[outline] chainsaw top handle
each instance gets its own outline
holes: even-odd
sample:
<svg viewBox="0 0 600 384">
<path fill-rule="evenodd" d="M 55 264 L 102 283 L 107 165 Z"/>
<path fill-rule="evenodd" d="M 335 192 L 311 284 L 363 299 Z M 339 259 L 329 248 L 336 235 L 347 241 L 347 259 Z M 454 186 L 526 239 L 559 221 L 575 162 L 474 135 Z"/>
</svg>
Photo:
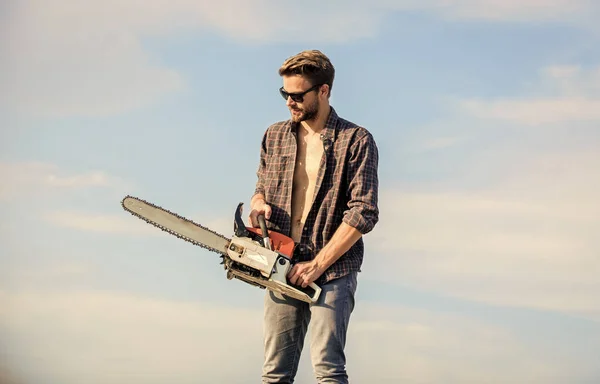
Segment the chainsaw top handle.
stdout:
<svg viewBox="0 0 600 384">
<path fill-rule="evenodd" d="M 263 214 L 259 214 L 257 218 L 260 226 L 261 231 L 263 235 L 263 237 L 268 237 L 268 232 L 266 224 L 265 217 Z"/>
<path fill-rule="evenodd" d="M 276 231 L 270 230 L 270 232 L 267 228 L 265 215 L 259 215 L 258 219 L 260 230 L 251 226 L 246 226 L 242 218 L 242 212 L 243 204 L 241 201 L 237 207 L 235 212 L 234 229 L 235 236 L 240 237 L 251 237 L 256 240 L 262 240 L 263 245 L 270 250 L 278 252 L 292 259 L 294 253 L 295 245 L 294 241 L 290 237 Z"/>
<path fill-rule="evenodd" d="M 243 204 L 241 201 L 236 208 L 234 224 L 234 231 L 237 237 L 244 237 L 249 235 L 249 234 L 242 218 Z M 264 214 L 258 215 L 258 220 L 263 237 L 266 238 L 268 237 L 268 232 L 267 228 Z"/>
<path fill-rule="evenodd" d="M 266 225 L 265 216 L 261 214 L 257 217 L 259 223 L 262 235 L 263 240 L 263 244 L 267 249 L 272 250 L 271 241 L 269 236 L 269 232 Z"/>
</svg>

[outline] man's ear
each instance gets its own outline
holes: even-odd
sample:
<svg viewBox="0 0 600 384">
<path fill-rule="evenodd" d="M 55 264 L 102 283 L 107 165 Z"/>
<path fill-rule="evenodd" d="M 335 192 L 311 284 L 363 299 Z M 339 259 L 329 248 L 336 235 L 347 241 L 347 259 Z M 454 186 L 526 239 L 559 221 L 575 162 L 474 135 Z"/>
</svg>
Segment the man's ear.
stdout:
<svg viewBox="0 0 600 384">
<path fill-rule="evenodd" d="M 329 98 L 329 85 L 327 84 L 323 84 L 320 89 L 320 93 L 322 93 L 325 98 Z"/>
</svg>

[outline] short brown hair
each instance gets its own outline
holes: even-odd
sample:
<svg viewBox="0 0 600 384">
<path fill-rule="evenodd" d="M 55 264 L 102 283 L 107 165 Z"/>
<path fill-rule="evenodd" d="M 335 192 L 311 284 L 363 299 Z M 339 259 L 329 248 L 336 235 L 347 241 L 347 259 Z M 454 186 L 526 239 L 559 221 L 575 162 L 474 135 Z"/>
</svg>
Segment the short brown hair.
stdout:
<svg viewBox="0 0 600 384">
<path fill-rule="evenodd" d="M 329 95 L 332 88 L 335 75 L 335 69 L 328 57 L 319 50 L 305 50 L 285 60 L 285 61 L 279 69 L 279 76 L 298 75 L 305 76 L 312 85 L 323 84 L 327 84 L 329 87 Z"/>
</svg>

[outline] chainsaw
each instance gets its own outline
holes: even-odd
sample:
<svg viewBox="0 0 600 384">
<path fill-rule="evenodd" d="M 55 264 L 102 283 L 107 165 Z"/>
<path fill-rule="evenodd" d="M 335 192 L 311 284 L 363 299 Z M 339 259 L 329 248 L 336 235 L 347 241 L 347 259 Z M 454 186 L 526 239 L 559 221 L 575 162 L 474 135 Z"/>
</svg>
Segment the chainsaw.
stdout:
<svg viewBox="0 0 600 384">
<path fill-rule="evenodd" d="M 295 244 L 291 238 L 281 233 L 267 229 L 264 215 L 258 215 L 259 228 L 246 226 L 242 218 L 243 203 L 239 203 L 235 212 L 232 238 L 228 238 L 210 229 L 195 222 L 137 197 L 126 195 L 121 202 L 122 207 L 131 214 L 160 229 L 181 239 L 219 254 L 222 259 L 221 263 L 226 271 L 226 276 L 228 280 L 236 279 L 262 289 L 267 289 L 309 303 L 317 302 L 322 289 L 313 282 L 306 287 L 290 284 L 287 279 L 287 274 L 294 264 L 293 255 Z"/>
</svg>

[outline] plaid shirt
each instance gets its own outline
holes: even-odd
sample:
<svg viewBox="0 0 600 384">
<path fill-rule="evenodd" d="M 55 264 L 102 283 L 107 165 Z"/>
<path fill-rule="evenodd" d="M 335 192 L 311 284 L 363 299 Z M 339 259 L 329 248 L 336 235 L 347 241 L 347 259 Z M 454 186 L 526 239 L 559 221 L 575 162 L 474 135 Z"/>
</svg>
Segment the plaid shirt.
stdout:
<svg viewBox="0 0 600 384">
<path fill-rule="evenodd" d="M 370 232 L 378 221 L 378 149 L 372 136 L 367 130 L 339 117 L 332 107 L 331 112 L 321 133 L 324 151 L 316 182 L 314 200 L 306 220 L 300 242 L 296 246 L 295 258 L 299 261 L 311 260 L 331 238 L 342 221 L 355 228 L 363 234 Z M 293 176 L 297 149 L 296 124 L 289 120 L 277 122 L 268 127 L 262 139 L 255 194 L 262 193 L 273 211 L 267 224 L 270 229 L 291 237 L 291 217 Z M 362 236 L 350 249 L 323 273 L 316 283 L 321 284 L 354 271 L 360 271 L 365 250 Z"/>
</svg>

